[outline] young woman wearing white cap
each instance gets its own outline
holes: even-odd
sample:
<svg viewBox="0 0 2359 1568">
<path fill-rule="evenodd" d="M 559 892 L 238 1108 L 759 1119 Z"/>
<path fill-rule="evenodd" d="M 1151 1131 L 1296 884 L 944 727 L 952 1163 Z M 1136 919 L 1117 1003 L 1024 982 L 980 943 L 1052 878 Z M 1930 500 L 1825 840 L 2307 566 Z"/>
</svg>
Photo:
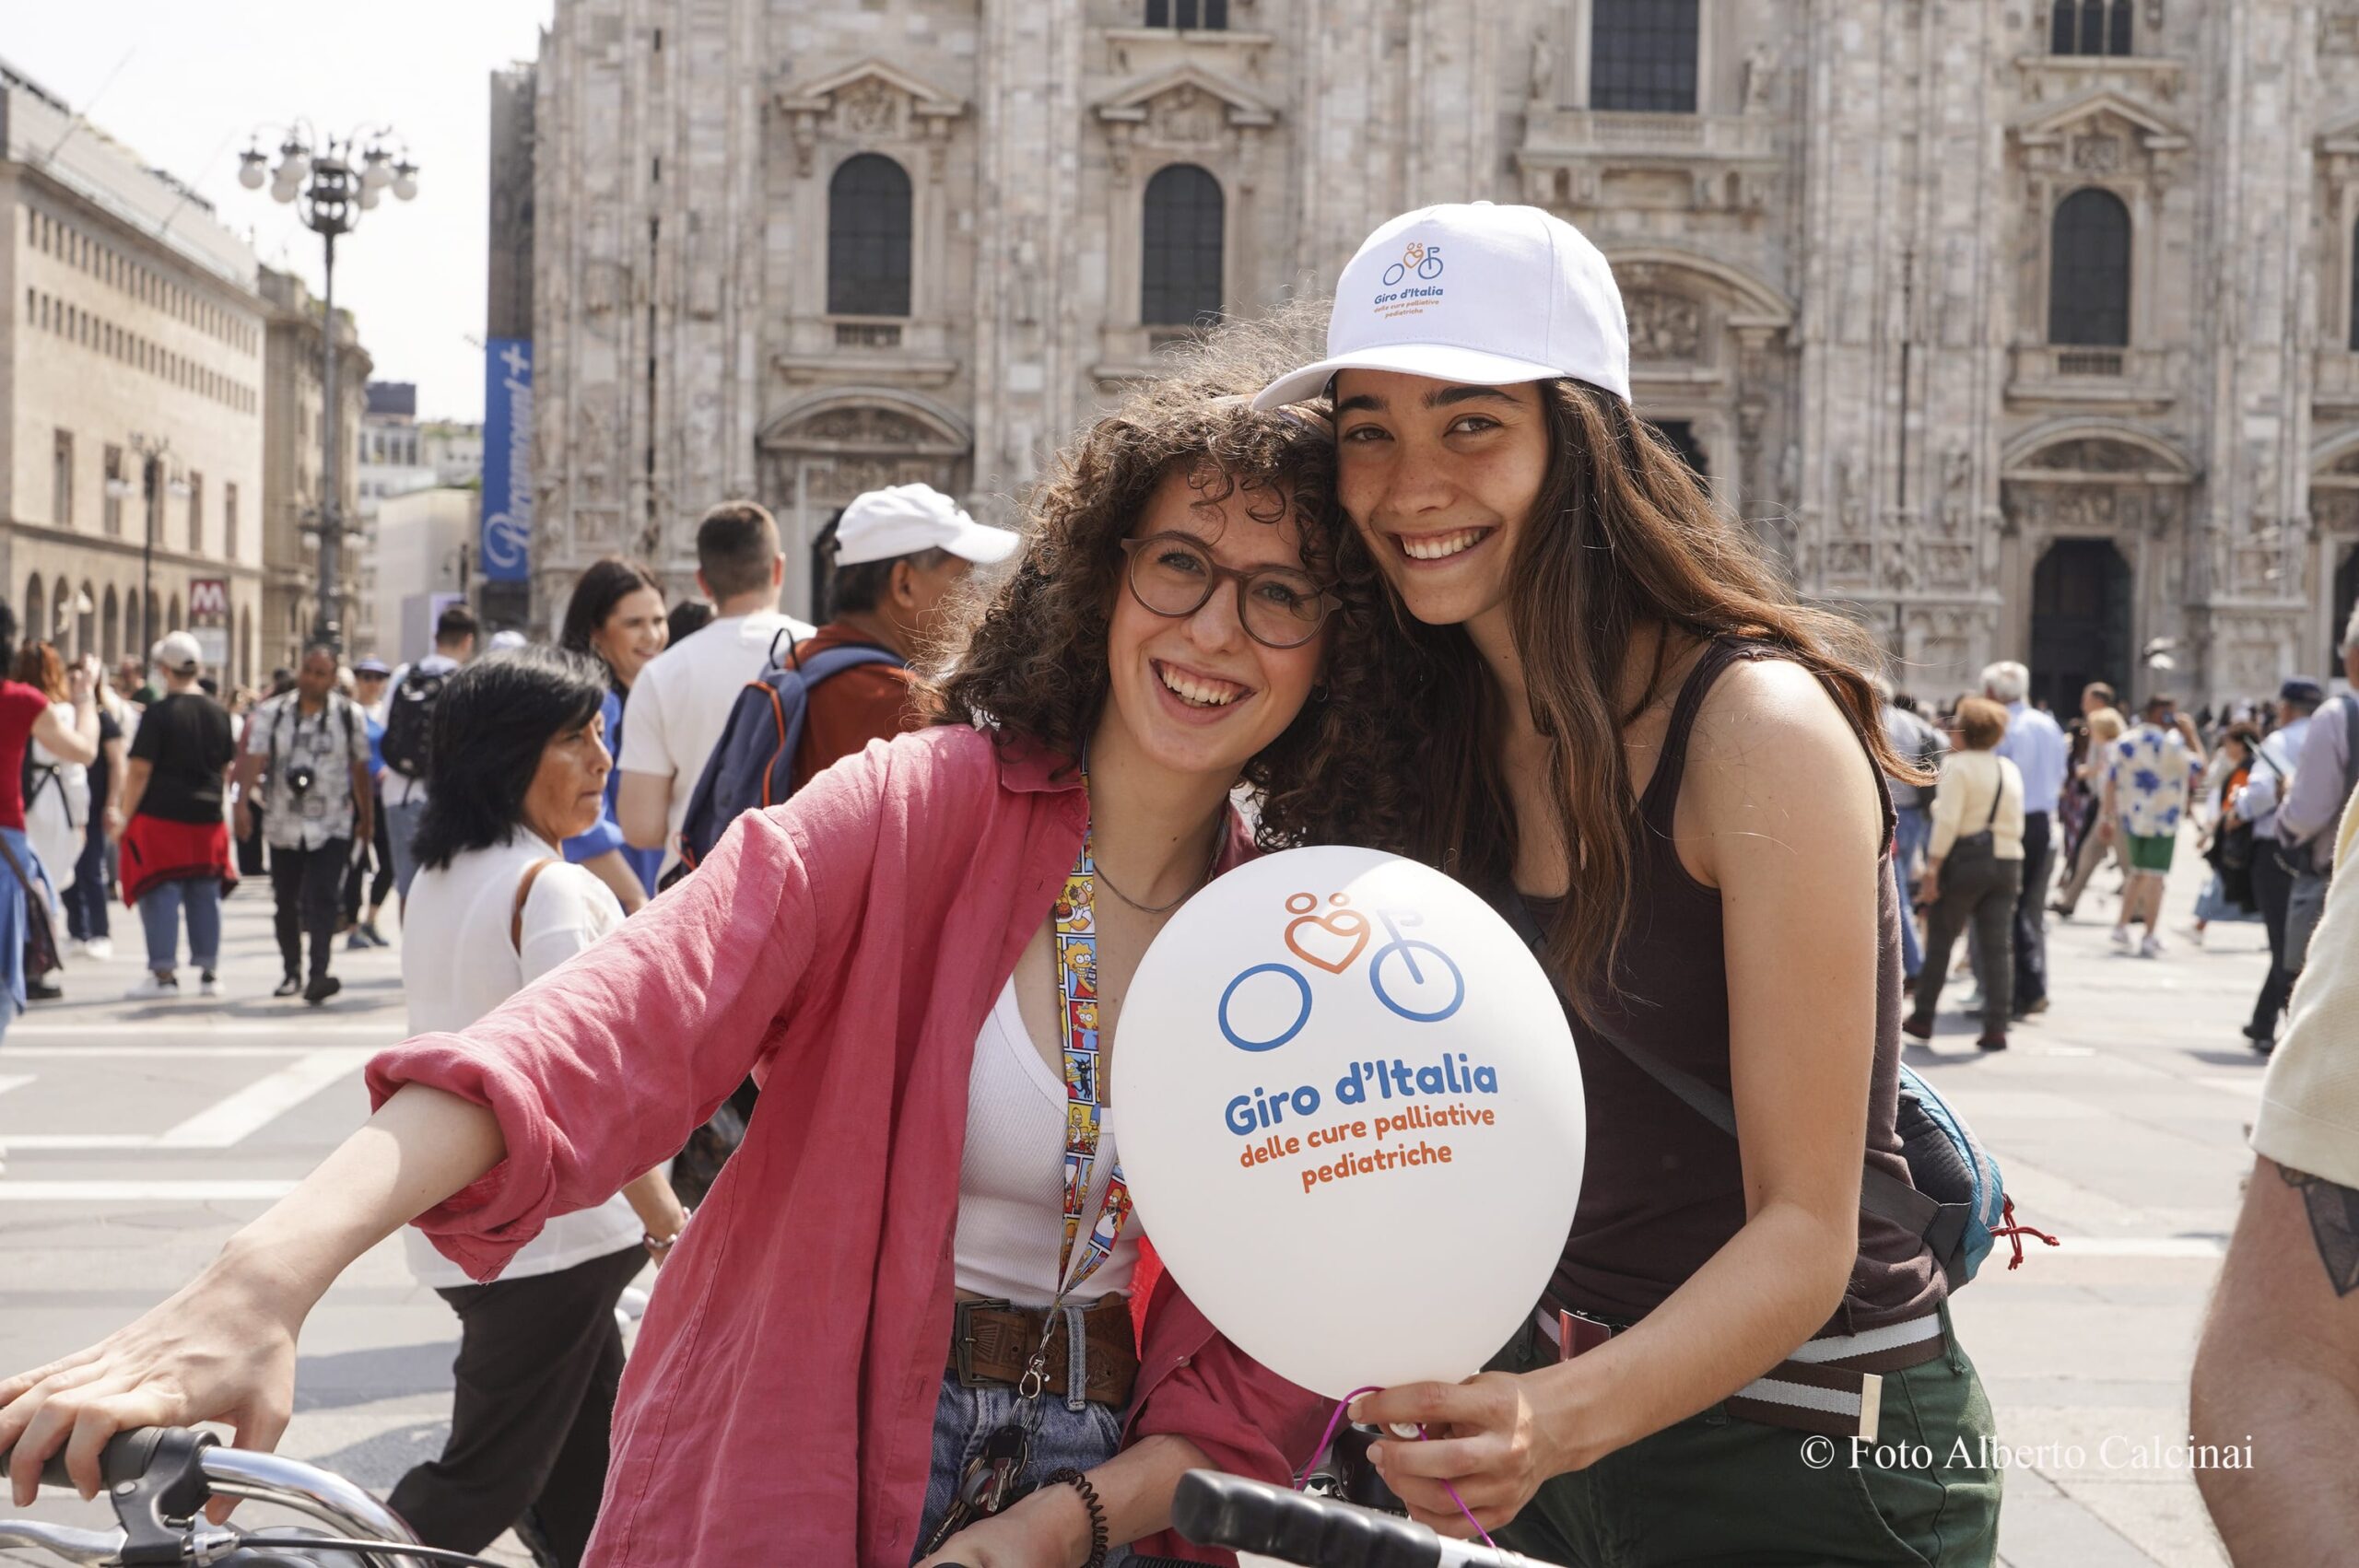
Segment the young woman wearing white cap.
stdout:
<svg viewBox="0 0 2359 1568">
<path fill-rule="evenodd" d="M 1854 626 L 1798 602 L 1682 462 L 1629 408 L 1627 328 L 1610 266 L 1578 229 L 1534 208 L 1481 205 L 1430 207 L 1381 227 L 1341 275 L 1325 358 L 1266 388 L 1262 407 L 1332 392 L 1340 494 L 1432 675 L 1429 721 L 1439 732 L 1416 786 L 1425 855 L 1528 916 L 1572 1009 L 1590 1106 L 1588 1162 L 1577 1220 L 1541 1315 L 1486 1374 L 1461 1386 L 1416 1385 L 1364 1399 L 1362 1420 L 1427 1422 L 1440 1441 L 1378 1444 L 1379 1469 L 1419 1517 L 1449 1534 L 1469 1531 L 1443 1480 L 1518 1550 L 1560 1563 L 1987 1562 L 1994 1550 L 1999 1478 L 1976 1461 L 1991 1410 L 1949 1326 L 1942 1272 L 1915 1233 L 1861 1208 L 1862 1167 L 1907 1181 L 1895 1124 L 1900 973 L 1884 775 L 1910 773 L 1885 742 L 1866 675 L 1876 651 Z M 1680 1078 L 1733 1101 L 1733 1138 L 1671 1087 Z M 1877 1430 L 1901 1458 L 1857 1466 L 1836 1431 Z"/>
</svg>

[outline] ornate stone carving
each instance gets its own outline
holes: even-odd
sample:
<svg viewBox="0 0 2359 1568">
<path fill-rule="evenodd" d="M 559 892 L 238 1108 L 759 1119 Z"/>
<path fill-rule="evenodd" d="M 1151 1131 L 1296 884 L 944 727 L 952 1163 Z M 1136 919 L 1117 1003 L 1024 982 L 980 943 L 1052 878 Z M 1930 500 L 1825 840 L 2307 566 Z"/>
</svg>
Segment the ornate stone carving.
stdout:
<svg viewBox="0 0 2359 1568">
<path fill-rule="evenodd" d="M 1635 290 L 1625 296 L 1633 359 L 1644 362 L 1692 362 L 1700 357 L 1704 309 L 1693 299 L 1654 289 Z"/>
<path fill-rule="evenodd" d="M 2072 141 L 2070 161 L 2073 169 L 2083 173 L 2105 175 L 2118 172 L 2123 166 L 2125 159 L 2125 144 L 2119 136 L 2107 133 L 2099 132 L 2083 135 Z"/>
<path fill-rule="evenodd" d="M 834 95 L 831 130 L 839 136 L 853 139 L 894 139 L 903 135 L 908 111 L 908 96 L 884 80 L 873 76 L 852 83 Z"/>
<path fill-rule="evenodd" d="M 2091 473 L 2134 473 L 2149 467 L 2152 460 L 2142 451 L 2125 443 L 2093 438 L 2055 444 L 2039 453 L 2039 467 L 2052 470 Z"/>
<path fill-rule="evenodd" d="M 1146 107 L 1146 129 L 1152 139 L 1172 146 L 1208 147 L 1220 143 L 1226 125 L 1223 103 L 1191 84 L 1182 84 L 1155 98 Z"/>
<path fill-rule="evenodd" d="M 1755 46 L 1746 56 L 1743 70 L 1743 108 L 1745 112 L 1756 112 L 1767 109 L 1774 99 L 1778 78 L 1778 53 L 1774 45 L 1765 41 Z"/>
<path fill-rule="evenodd" d="M 1024 325 L 1036 325 L 1042 320 L 1042 291 L 1041 259 L 1036 240 L 1027 231 L 1012 241 L 1009 250 L 1010 266 L 1008 275 L 1011 312 L 1015 322 Z"/>
<path fill-rule="evenodd" d="M 874 408 L 840 408 L 821 413 L 801 425 L 793 434 L 812 440 L 839 442 L 867 446 L 939 445 L 916 421 L 888 410 Z"/>
<path fill-rule="evenodd" d="M 1963 533 L 1966 530 L 1971 509 L 1972 453 L 1964 444 L 1954 444 L 1945 451 L 1942 459 L 1942 489 L 1938 516 L 1940 528 L 1944 534 L 1954 536 Z"/>
<path fill-rule="evenodd" d="M 1551 29 L 1544 27 L 1533 32 L 1531 42 L 1531 60 L 1528 82 L 1529 96 L 1533 100 L 1546 102 L 1553 99 L 1555 90 L 1556 54 Z"/>
<path fill-rule="evenodd" d="M 1838 526 L 1845 534 L 1859 535 L 1865 532 L 1866 513 L 1863 480 L 1856 459 L 1848 451 L 1838 454 L 1836 461 Z"/>
</svg>

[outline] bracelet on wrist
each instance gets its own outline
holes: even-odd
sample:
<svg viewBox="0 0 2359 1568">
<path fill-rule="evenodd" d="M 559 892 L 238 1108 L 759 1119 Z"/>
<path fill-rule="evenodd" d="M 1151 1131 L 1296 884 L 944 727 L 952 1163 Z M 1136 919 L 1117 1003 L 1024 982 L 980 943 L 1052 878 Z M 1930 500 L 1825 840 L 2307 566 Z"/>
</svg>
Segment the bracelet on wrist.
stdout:
<svg viewBox="0 0 2359 1568">
<path fill-rule="evenodd" d="M 1068 1467 L 1051 1472 L 1042 1482 L 1045 1487 L 1069 1483 L 1079 1494 L 1089 1519 L 1091 1539 L 1089 1553 L 1081 1568 L 1104 1568 L 1109 1550 L 1109 1528 L 1106 1515 L 1094 1487 L 1080 1470 Z"/>
</svg>

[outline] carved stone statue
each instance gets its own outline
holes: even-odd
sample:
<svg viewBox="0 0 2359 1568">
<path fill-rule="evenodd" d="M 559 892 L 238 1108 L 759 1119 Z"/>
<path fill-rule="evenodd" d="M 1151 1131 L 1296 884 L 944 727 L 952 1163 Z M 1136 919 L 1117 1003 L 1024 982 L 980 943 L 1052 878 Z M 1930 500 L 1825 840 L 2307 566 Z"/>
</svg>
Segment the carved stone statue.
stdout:
<svg viewBox="0 0 2359 1568">
<path fill-rule="evenodd" d="M 1778 71 L 1775 46 L 1766 41 L 1755 46 L 1745 57 L 1743 93 L 1743 110 L 1748 113 L 1767 108 L 1775 93 Z"/>
<path fill-rule="evenodd" d="M 1532 39 L 1529 86 L 1529 98 L 1540 103 L 1553 103 L 1555 79 L 1556 52 L 1549 29 L 1543 28 L 1535 31 Z"/>
<path fill-rule="evenodd" d="M 1036 242 L 1028 232 L 1018 237 L 1011 245 L 1010 297 L 1013 318 L 1018 324 L 1034 325 L 1040 322 L 1042 315 L 1041 258 Z"/>
</svg>

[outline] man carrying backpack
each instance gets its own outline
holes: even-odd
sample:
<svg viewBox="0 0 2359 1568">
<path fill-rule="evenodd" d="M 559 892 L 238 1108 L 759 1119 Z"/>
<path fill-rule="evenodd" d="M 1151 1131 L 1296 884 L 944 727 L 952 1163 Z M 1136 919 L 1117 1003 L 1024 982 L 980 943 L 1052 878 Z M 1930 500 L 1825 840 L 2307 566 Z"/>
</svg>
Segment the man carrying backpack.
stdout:
<svg viewBox="0 0 2359 1568">
<path fill-rule="evenodd" d="M 378 779 L 387 817 L 396 890 L 404 903 L 417 868 L 410 845 L 424 811 L 432 709 L 446 681 L 474 654 L 478 628 L 476 617 L 464 603 L 453 603 L 443 610 L 437 622 L 434 651 L 404 673 L 395 682 L 389 698 L 381 749 L 384 765 Z"/>
<path fill-rule="evenodd" d="M 948 497 L 920 483 L 864 493 L 853 501 L 832 526 L 833 569 L 827 601 L 829 621 L 792 650 L 797 667 L 831 649 L 861 644 L 886 649 L 899 661 L 857 665 L 811 686 L 792 779 L 796 790 L 840 758 L 919 724 L 907 701 L 914 676 L 908 665 L 933 646 L 945 606 L 976 567 L 1006 559 L 1020 541 L 1012 532 L 978 524 Z"/>
</svg>

